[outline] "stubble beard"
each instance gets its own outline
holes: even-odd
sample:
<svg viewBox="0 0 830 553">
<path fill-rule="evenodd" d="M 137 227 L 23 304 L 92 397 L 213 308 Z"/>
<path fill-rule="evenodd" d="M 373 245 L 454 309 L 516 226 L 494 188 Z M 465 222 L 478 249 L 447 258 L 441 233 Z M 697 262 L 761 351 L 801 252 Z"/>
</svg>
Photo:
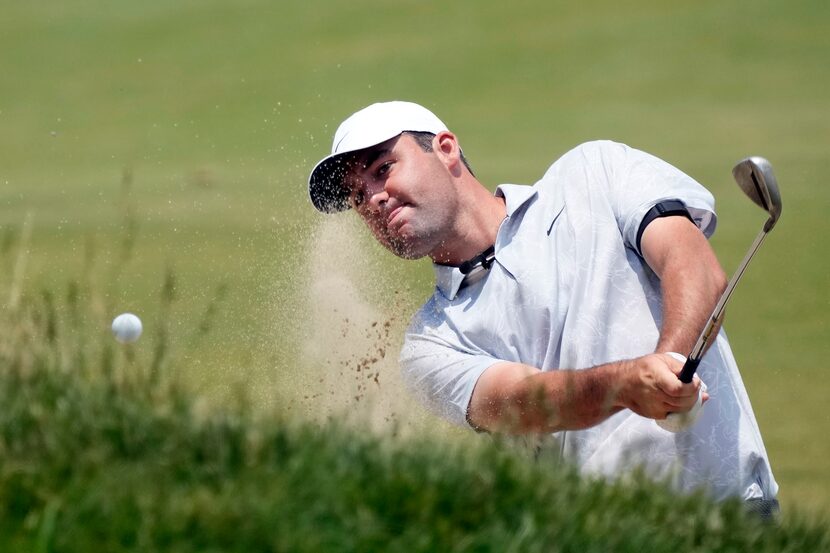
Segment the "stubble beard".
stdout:
<svg viewBox="0 0 830 553">
<path fill-rule="evenodd" d="M 409 229 L 402 235 L 390 233 L 386 228 L 374 233 L 380 242 L 391 252 L 398 257 L 409 260 L 416 260 L 432 254 L 443 243 L 442 234 L 442 227 L 439 221 L 426 220 L 420 218 L 408 223 Z"/>
<path fill-rule="evenodd" d="M 414 260 L 428 256 L 432 257 L 445 248 L 446 240 L 452 236 L 453 226 L 458 208 L 456 199 L 450 192 L 452 185 L 448 184 L 442 193 L 426 195 L 421 203 L 409 205 L 410 212 L 406 224 L 395 233 L 387 228 L 385 221 L 370 222 L 368 219 L 364 219 L 379 242 L 393 254 L 403 259 Z"/>
<path fill-rule="evenodd" d="M 386 248 L 394 254 L 402 259 L 413 260 L 419 259 L 429 254 L 429 250 L 421 236 L 415 235 L 400 236 L 398 235 L 387 235 L 386 240 L 382 242 Z"/>
</svg>

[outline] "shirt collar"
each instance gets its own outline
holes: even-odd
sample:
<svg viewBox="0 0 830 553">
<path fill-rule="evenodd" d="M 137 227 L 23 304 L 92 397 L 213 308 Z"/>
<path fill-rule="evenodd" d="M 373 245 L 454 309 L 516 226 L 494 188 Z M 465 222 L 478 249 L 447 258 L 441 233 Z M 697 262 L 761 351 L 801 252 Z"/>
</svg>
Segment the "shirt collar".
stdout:
<svg viewBox="0 0 830 553">
<path fill-rule="evenodd" d="M 438 289 L 448 300 L 452 301 L 456 296 L 465 277 L 457 267 L 442 265 L 433 263 L 433 266 L 436 278 L 436 285 Z"/>
<path fill-rule="evenodd" d="M 503 184 L 497 187 L 495 195 L 504 198 L 507 218 L 511 217 L 525 204 L 537 194 L 535 188 L 530 186 L 510 184 Z M 451 301 L 455 299 L 465 277 L 457 267 L 442 265 L 433 263 L 436 280 L 436 285 L 441 294 Z M 496 260 L 499 260 L 500 236 L 505 225 L 501 224 L 495 244 L 496 252 Z"/>
<path fill-rule="evenodd" d="M 506 211 L 507 217 L 511 217 L 514 213 L 532 198 L 537 195 L 536 188 L 531 186 L 511 184 L 503 184 L 497 187 L 495 194 L 498 197 L 503 197 L 505 200 Z"/>
</svg>

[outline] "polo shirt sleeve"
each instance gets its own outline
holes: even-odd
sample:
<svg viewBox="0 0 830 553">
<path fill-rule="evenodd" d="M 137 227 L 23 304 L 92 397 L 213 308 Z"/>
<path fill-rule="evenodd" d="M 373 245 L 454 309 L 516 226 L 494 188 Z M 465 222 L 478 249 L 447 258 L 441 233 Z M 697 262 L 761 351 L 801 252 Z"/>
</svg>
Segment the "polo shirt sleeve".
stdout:
<svg viewBox="0 0 830 553">
<path fill-rule="evenodd" d="M 415 318 L 407 331 L 400 357 L 402 377 L 411 394 L 433 413 L 457 425 L 469 427 L 467 411 L 476 382 L 483 372 L 500 360 L 464 345 L 458 337 L 437 319 L 431 320 L 424 318 L 424 308 Z"/>
<path fill-rule="evenodd" d="M 622 144 L 606 141 L 595 143 L 593 155 L 597 157 L 598 178 L 607 184 L 611 207 L 626 245 L 636 250 L 638 232 L 644 217 L 656 204 L 668 200 L 680 200 L 685 206 L 694 221 L 708 239 L 713 234 L 716 226 L 715 202 L 711 193 L 691 177 L 670 164 L 650 154 Z"/>
</svg>

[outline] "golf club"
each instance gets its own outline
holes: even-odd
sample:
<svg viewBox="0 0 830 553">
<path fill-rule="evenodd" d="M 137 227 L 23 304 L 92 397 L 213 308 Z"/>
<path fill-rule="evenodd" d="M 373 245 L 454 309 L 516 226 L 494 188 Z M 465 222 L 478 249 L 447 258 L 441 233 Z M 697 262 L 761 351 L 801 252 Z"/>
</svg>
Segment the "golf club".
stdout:
<svg viewBox="0 0 830 553">
<path fill-rule="evenodd" d="M 761 157 L 753 156 L 740 161 L 732 170 L 736 182 L 745 194 L 768 213 L 769 217 L 738 268 L 730 280 L 714 309 L 703 331 L 698 339 L 679 376 L 680 380 L 685 383 L 691 382 L 714 330 L 721 322 L 726 305 L 734 289 L 749 263 L 769 232 L 773 229 L 781 214 L 782 204 L 778 186 L 770 164 L 767 160 Z"/>
</svg>

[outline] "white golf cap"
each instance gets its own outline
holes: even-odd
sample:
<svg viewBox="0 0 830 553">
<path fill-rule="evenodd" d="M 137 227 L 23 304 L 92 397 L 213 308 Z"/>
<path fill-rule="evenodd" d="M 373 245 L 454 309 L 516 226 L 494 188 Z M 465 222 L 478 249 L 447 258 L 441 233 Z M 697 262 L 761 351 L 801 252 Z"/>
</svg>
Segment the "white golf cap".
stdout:
<svg viewBox="0 0 830 553">
<path fill-rule="evenodd" d="M 348 209 L 348 192 L 342 185 L 342 180 L 345 174 L 345 168 L 341 162 L 344 155 L 380 144 L 407 131 L 437 134 L 448 129 L 445 124 L 427 109 L 415 103 L 400 101 L 392 101 L 381 103 L 375 103 L 353 114 L 340 124 L 334 136 L 331 154 L 316 164 L 309 177 L 309 195 L 314 207 L 323 212 L 334 213 Z"/>
</svg>

